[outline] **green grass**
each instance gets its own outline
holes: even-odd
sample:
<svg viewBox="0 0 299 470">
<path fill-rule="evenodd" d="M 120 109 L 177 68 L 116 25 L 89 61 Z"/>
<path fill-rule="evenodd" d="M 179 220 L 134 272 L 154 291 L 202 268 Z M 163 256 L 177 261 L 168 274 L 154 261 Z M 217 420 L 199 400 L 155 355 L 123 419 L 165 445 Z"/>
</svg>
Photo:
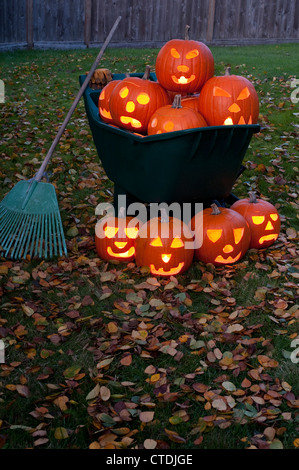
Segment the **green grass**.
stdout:
<svg viewBox="0 0 299 470">
<path fill-rule="evenodd" d="M 95 207 L 98 202 L 112 202 L 113 186 L 101 166 L 88 125 L 82 99 L 79 104 L 56 150 L 49 168 L 51 180 L 56 186 L 65 233 L 75 225 L 80 233 L 75 237 L 66 235 L 69 255 L 67 259 L 12 261 L 0 259 L 0 335 L 6 343 L 6 364 L 0 365 L 0 448 L 87 448 L 91 445 L 142 448 L 145 440 L 151 438 L 157 442 L 157 448 L 241 449 L 259 445 L 257 438 L 267 441 L 263 433 L 268 426 L 275 429 L 275 436 L 285 448 L 294 448 L 298 432 L 298 415 L 294 401 L 298 393 L 298 365 L 290 361 L 291 343 L 299 329 L 296 305 L 298 265 L 294 230 L 298 230 L 298 166 L 298 105 L 291 102 L 291 80 L 298 70 L 298 44 L 242 47 L 212 47 L 216 74 L 222 74 L 228 65 L 233 73 L 246 76 L 252 81 L 259 95 L 261 132 L 253 137 L 244 160 L 246 169 L 232 190 L 240 198 L 255 190 L 277 206 L 282 219 L 281 236 L 268 250 L 252 250 L 236 265 L 217 268 L 197 262 L 168 289 L 169 280 L 159 278 L 160 285 L 154 290 L 138 286 L 150 277 L 132 264 L 105 263 L 98 258 L 94 245 Z M 2 132 L 0 143 L 0 196 L 4 196 L 19 179 L 32 177 L 46 153 L 78 90 L 78 76 L 88 71 L 97 54 L 96 49 L 67 51 L 14 51 L 0 54 L 0 77 L 5 81 L 6 103 L 0 105 Z M 148 63 L 154 69 L 158 49 L 108 49 L 100 65 L 114 72 L 142 72 Z M 103 400 L 99 391 L 89 403 L 85 397 L 97 386 L 110 389 L 110 398 Z M 223 411 L 212 404 L 215 398 L 235 400 L 235 404 Z M 154 411 L 153 421 L 141 423 L 139 412 Z M 123 365 L 122 361 L 127 353 L 132 355 L 132 365 Z M 275 362 L 270 367 L 260 362 L 264 355 Z M 68 437 L 59 440 L 58 428 L 65 428 Z M 272 403 L 266 394 L 278 392 L 277 402 Z M 59 397 L 67 400 L 65 410 L 56 402 Z M 110 272 L 114 279 L 101 281 L 104 272 Z M 233 383 L 235 390 L 225 390 L 224 382 Z M 197 383 L 206 385 L 206 391 L 196 391 Z M 28 396 L 22 396 L 20 386 L 28 387 Z M 49 410 L 36 417 L 36 408 Z M 167 354 L 167 347 L 173 347 L 177 353 Z M 70 370 L 75 366 L 79 369 L 72 378 Z M 114 359 L 108 365 L 101 365 L 105 359 Z M 155 308 L 156 300 L 164 303 Z"/>
</svg>

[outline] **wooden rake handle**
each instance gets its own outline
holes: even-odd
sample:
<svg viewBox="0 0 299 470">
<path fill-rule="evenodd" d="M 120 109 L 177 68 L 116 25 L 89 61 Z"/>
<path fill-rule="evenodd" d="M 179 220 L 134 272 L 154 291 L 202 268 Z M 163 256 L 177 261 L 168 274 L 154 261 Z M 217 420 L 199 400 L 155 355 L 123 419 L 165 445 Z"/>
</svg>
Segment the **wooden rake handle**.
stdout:
<svg viewBox="0 0 299 470">
<path fill-rule="evenodd" d="M 113 35 L 121 19 L 120 15 L 115 22 L 102 47 L 84 82 L 81 87 L 64 121 L 60 127 L 56 136 L 41 166 L 33 179 L 38 182 L 42 179 L 43 175 L 51 157 L 73 113 L 89 82 L 93 74 L 107 47 L 110 42 Z"/>
</svg>

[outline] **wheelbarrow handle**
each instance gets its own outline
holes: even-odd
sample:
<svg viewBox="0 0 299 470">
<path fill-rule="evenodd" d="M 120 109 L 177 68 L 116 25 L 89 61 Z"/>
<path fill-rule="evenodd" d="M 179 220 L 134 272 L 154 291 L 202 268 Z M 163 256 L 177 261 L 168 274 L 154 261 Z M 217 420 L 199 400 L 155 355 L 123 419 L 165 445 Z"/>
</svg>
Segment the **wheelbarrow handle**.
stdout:
<svg viewBox="0 0 299 470">
<path fill-rule="evenodd" d="M 60 127 L 56 136 L 53 141 L 51 146 L 41 166 L 35 176 L 34 179 L 38 182 L 41 180 L 47 165 L 67 125 L 73 113 L 89 82 L 93 74 L 107 47 L 110 42 L 113 35 L 121 19 L 120 15 L 115 22 L 108 35 L 97 57 L 79 91 L 69 111 L 66 116 L 64 121 Z"/>
</svg>

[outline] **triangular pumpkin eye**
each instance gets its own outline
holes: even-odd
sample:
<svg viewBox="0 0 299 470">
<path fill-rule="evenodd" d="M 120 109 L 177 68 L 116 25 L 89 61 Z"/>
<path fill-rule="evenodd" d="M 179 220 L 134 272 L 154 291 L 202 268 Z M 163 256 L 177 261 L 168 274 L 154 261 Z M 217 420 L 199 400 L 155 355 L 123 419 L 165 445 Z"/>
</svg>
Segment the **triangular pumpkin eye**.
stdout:
<svg viewBox="0 0 299 470">
<path fill-rule="evenodd" d="M 154 239 L 150 244 L 151 246 L 158 247 L 162 247 L 163 245 L 161 240 L 160 237 L 158 237 Z"/>
<path fill-rule="evenodd" d="M 127 227 L 126 229 L 125 227 L 125 232 L 126 236 L 130 239 L 135 239 L 137 236 L 138 232 L 138 228 L 136 227 Z"/>
<path fill-rule="evenodd" d="M 229 93 L 225 90 L 219 87 L 215 86 L 213 90 L 213 96 L 217 96 L 220 97 L 220 96 L 225 97 L 231 97 L 231 94 Z"/>
<path fill-rule="evenodd" d="M 237 100 L 242 100 L 246 99 L 250 96 L 250 92 L 248 88 L 246 86 L 241 92 L 238 97 Z"/>
<path fill-rule="evenodd" d="M 222 229 L 208 229 L 207 231 L 207 235 L 210 240 L 214 243 L 217 242 L 220 238 L 222 234 Z"/>
<path fill-rule="evenodd" d="M 108 238 L 113 238 L 115 236 L 119 229 L 118 227 L 106 226 L 104 230 L 105 232 L 105 236 Z"/>
<path fill-rule="evenodd" d="M 270 218 L 274 221 L 278 220 L 278 214 L 274 213 L 272 214 L 270 214 Z"/>
<path fill-rule="evenodd" d="M 176 58 L 180 58 L 180 54 L 179 53 L 175 48 L 171 48 L 171 52 L 170 50 L 172 57 Z"/>
<path fill-rule="evenodd" d="M 174 239 L 171 244 L 171 248 L 180 248 L 184 246 L 184 245 L 183 241 L 179 238 L 174 238 Z"/>
</svg>

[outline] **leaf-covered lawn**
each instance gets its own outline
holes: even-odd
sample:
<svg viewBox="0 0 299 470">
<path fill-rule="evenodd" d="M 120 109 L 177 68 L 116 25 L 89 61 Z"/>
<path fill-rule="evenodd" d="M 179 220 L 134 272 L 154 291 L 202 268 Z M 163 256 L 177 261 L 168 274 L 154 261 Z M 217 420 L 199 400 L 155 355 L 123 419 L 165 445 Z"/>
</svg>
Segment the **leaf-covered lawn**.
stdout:
<svg viewBox="0 0 299 470">
<path fill-rule="evenodd" d="M 225 66 L 231 65 L 232 73 L 244 75 L 253 82 L 259 95 L 261 132 L 253 137 L 244 162 L 246 169 L 232 190 L 239 198 L 246 197 L 249 190 L 254 190 L 277 206 L 282 220 L 281 234 L 275 244 L 267 250 L 250 250 L 240 263 L 219 268 L 196 261 L 185 275 L 167 279 L 151 277 L 148 271 L 131 264 L 105 263 L 97 257 L 94 244 L 95 208 L 98 202 L 113 200 L 113 185 L 102 168 L 93 143 L 82 99 L 56 150 L 48 170 L 56 188 L 68 246 L 68 258 L 16 261 L 0 259 L 0 336 L 6 344 L 6 362 L 0 365 L 0 448 L 146 448 L 167 449 L 278 448 L 291 449 L 299 446 L 298 393 L 298 368 L 293 341 L 298 337 L 298 283 L 299 273 L 298 250 L 298 105 L 291 102 L 291 80 L 298 71 L 298 45 L 290 45 L 225 48 L 213 48 L 217 74 L 223 73 Z M 0 145 L 1 198 L 20 180 L 32 177 L 46 153 L 78 90 L 78 76 L 88 71 L 97 54 L 95 49 L 73 51 L 23 51 L 0 54 L 0 77 L 6 84 L 6 103 L 0 105 L 2 131 Z M 147 63 L 154 67 L 157 50 L 109 49 L 101 64 L 115 72 L 141 72 Z"/>
</svg>

